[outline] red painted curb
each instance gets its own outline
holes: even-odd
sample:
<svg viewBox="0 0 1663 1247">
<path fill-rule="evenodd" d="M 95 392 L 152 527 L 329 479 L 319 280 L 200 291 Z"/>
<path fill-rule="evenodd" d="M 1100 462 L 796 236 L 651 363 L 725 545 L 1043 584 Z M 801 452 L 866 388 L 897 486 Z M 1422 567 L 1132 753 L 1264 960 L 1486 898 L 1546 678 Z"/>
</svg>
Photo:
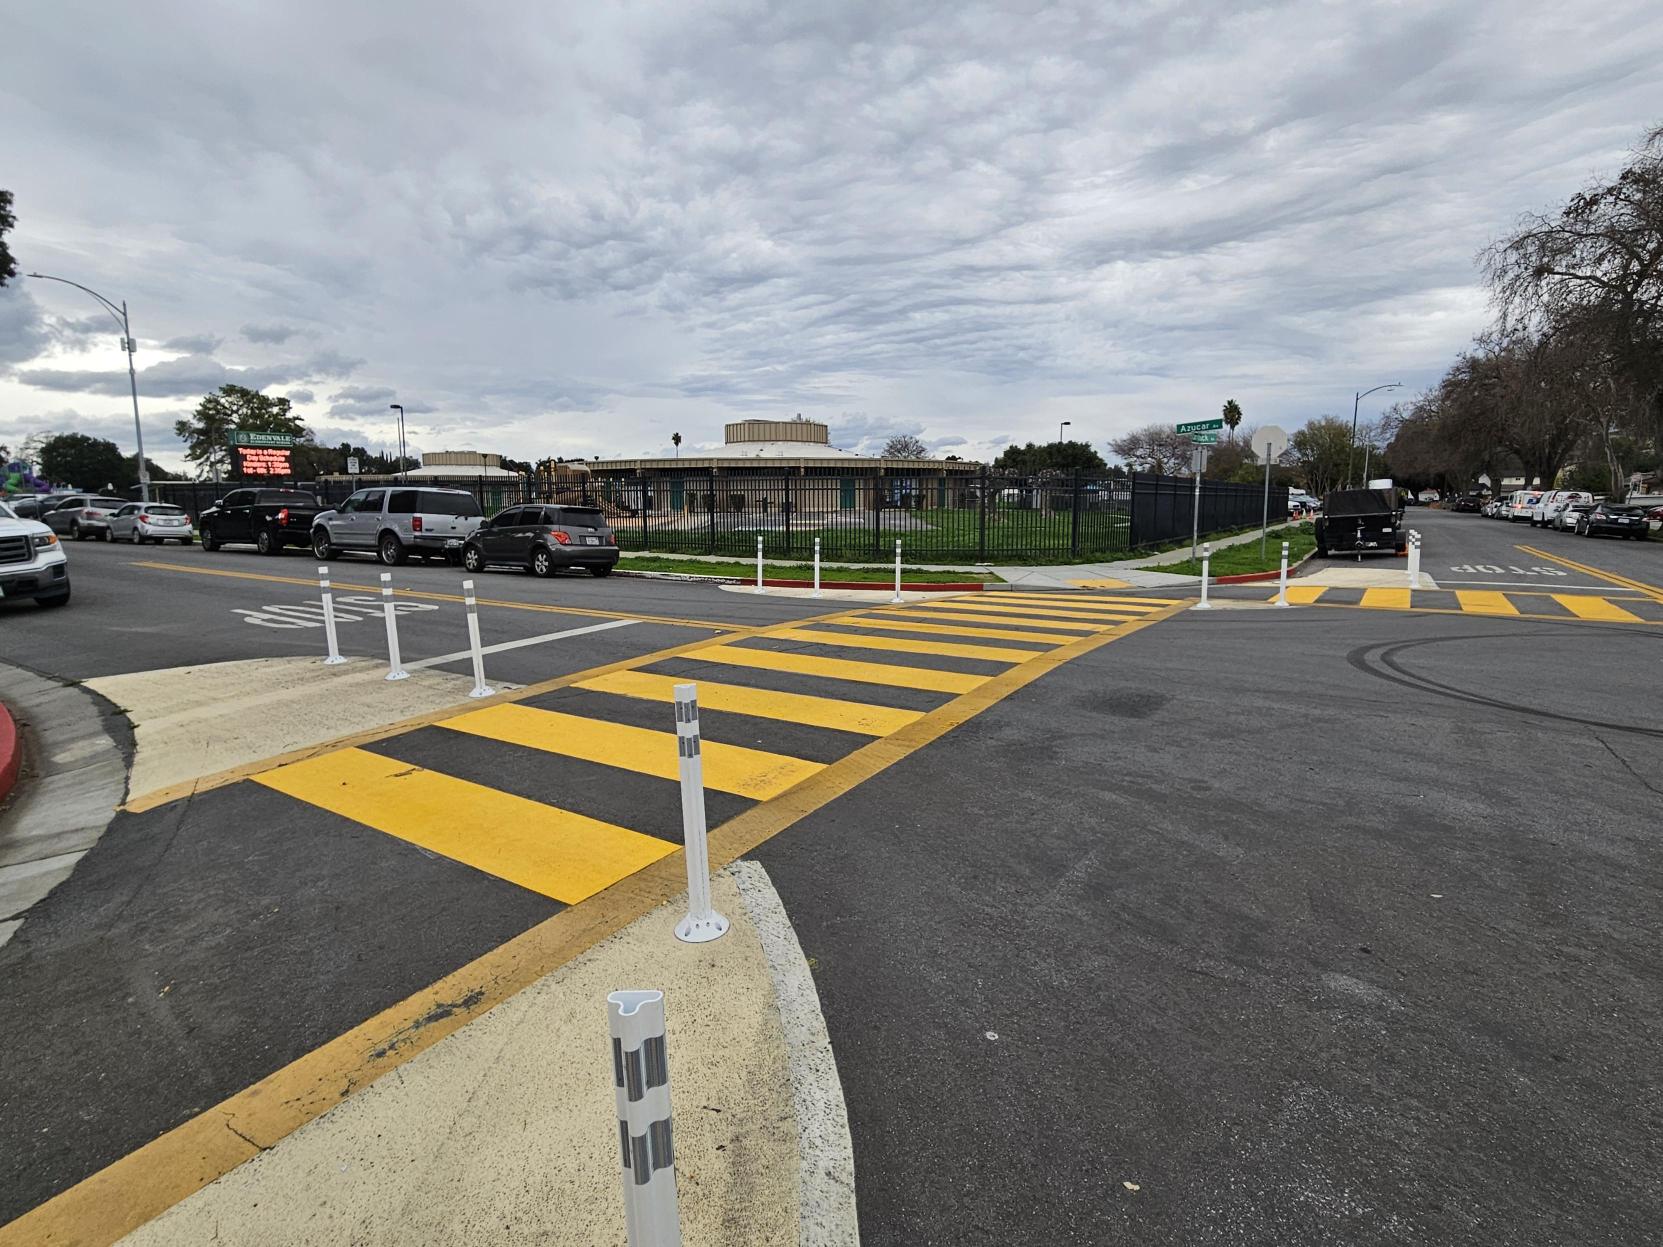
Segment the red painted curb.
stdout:
<svg viewBox="0 0 1663 1247">
<path fill-rule="evenodd" d="M 17 781 L 21 766 L 22 754 L 22 743 L 13 718 L 5 706 L 0 703 L 0 801 L 7 797 Z"/>
<path fill-rule="evenodd" d="M 1214 577 L 1212 583 L 1223 584 L 1236 584 L 1278 580 L 1281 570 L 1257 573 L 1248 573 Z"/>
</svg>

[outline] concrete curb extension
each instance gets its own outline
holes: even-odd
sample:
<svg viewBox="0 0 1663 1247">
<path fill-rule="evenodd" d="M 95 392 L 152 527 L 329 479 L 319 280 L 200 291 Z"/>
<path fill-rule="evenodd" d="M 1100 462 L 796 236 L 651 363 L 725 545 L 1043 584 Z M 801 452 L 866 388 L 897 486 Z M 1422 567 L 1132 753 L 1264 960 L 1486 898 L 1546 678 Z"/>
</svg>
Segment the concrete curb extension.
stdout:
<svg viewBox="0 0 1663 1247">
<path fill-rule="evenodd" d="M 799 1138 L 799 1173 L 800 1247 L 843 1247 L 859 1243 L 852 1144 L 840 1079 L 812 974 L 780 898 L 760 863 L 739 860 L 729 868 L 759 937 L 773 980 L 787 1052 L 787 1068 Z"/>
<path fill-rule="evenodd" d="M 12 709 L 5 717 L 12 722 L 11 762 L 7 764 L 5 743 L 0 740 L 0 767 L 16 764 L 23 754 L 27 735 L 29 766 L 26 774 L 19 769 L 10 805 L 0 817 L 0 946 L 19 930 L 26 911 L 62 882 L 103 834 L 125 796 L 131 735 L 119 710 L 83 688 L 53 680 L 16 667 L 0 664 L 0 698 Z"/>
<path fill-rule="evenodd" d="M 0 704 L 0 802 L 4 801 L 16 784 L 21 769 L 22 751 L 21 740 L 14 720 L 4 704 Z"/>
</svg>

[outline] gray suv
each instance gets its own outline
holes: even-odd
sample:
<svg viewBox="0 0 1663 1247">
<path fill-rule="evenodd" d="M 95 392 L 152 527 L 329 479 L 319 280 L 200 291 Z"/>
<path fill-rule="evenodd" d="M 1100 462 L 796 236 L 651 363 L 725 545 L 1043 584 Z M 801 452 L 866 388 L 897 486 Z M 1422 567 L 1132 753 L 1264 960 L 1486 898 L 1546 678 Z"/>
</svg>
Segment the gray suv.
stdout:
<svg viewBox="0 0 1663 1247">
<path fill-rule="evenodd" d="M 607 576 L 620 560 L 617 540 L 600 508 L 589 506 L 538 504 L 507 508 L 480 526 L 462 546 L 462 561 L 468 572 L 480 572 L 490 565 L 525 567 L 538 577 L 548 577 L 560 568 L 586 569 L 594 576 Z"/>
<path fill-rule="evenodd" d="M 396 485 L 358 490 L 334 509 L 318 514 L 312 528 L 312 550 L 317 559 L 327 560 L 344 551 L 372 552 L 387 566 L 401 565 L 413 554 L 423 557 L 452 560 L 459 558 L 464 541 L 483 523 L 483 511 L 472 494 L 464 490 Z"/>
</svg>

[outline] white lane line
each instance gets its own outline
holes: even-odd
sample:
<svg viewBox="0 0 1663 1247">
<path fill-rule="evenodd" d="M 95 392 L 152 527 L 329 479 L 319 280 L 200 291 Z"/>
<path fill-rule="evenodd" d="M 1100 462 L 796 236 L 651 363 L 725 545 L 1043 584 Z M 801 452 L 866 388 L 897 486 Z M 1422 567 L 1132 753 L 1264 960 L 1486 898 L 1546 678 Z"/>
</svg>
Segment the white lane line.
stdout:
<svg viewBox="0 0 1663 1247">
<path fill-rule="evenodd" d="M 1551 591 L 1556 592 L 1568 589 L 1596 591 L 1603 595 L 1618 594 L 1636 594 L 1641 591 L 1610 585 L 1593 584 L 1589 585 L 1580 585 L 1568 584 L 1556 581 L 1509 582 L 1490 579 L 1476 580 L 1457 580 L 1440 577 L 1437 582 L 1441 585 L 1461 584 L 1510 587 L 1533 588 L 1543 592 L 1548 592 L 1544 585 L 1551 585 Z"/>
<path fill-rule="evenodd" d="M 610 630 L 636 624 L 639 620 L 625 619 L 606 621 L 598 624 L 514 640 L 482 647 L 482 654 L 490 654 L 537 645 L 552 641 Z M 432 667 L 450 662 L 469 659 L 472 651 L 465 650 L 402 664 L 407 669 L 416 669 Z"/>
</svg>

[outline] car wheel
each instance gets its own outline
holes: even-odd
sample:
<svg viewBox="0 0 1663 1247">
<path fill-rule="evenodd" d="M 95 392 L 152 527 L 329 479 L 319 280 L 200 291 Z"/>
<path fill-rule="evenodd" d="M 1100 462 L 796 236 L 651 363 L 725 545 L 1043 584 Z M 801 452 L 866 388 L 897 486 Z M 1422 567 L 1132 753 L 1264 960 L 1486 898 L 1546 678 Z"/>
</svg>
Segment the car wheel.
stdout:
<svg viewBox="0 0 1663 1247">
<path fill-rule="evenodd" d="M 589 568 L 590 574 L 595 577 L 605 577 L 611 574 L 613 568 L 610 566 L 593 566 Z"/>
<path fill-rule="evenodd" d="M 84 534 L 78 521 L 72 521 L 70 528 L 70 535 L 72 539 L 78 542 L 84 540 Z"/>
<path fill-rule="evenodd" d="M 71 588 L 67 584 L 60 593 L 48 596 L 40 596 L 35 599 L 40 606 L 47 608 L 54 608 L 64 606 L 71 600 Z"/>
<path fill-rule="evenodd" d="M 257 550 L 261 555 L 273 556 L 281 553 L 282 548 L 281 543 L 270 529 L 263 529 L 256 534 L 255 544 Z"/>
<path fill-rule="evenodd" d="M 338 554 L 338 550 L 329 540 L 327 530 L 320 528 L 313 529 L 311 547 L 314 555 L 317 559 L 325 561 L 331 560 Z"/>
<path fill-rule="evenodd" d="M 112 535 L 108 528 L 107 528 L 99 534 L 99 540 L 107 543 L 112 541 Z"/>
<path fill-rule="evenodd" d="M 379 541 L 377 551 L 380 561 L 387 566 L 400 566 L 406 562 L 407 556 L 404 546 L 395 533 L 390 532 L 383 535 Z"/>
<path fill-rule="evenodd" d="M 485 568 L 485 560 L 481 549 L 472 545 L 467 545 L 462 552 L 462 564 L 469 573 L 481 573 Z"/>
<path fill-rule="evenodd" d="M 536 576 L 543 578 L 551 577 L 555 570 L 553 557 L 546 548 L 538 548 L 533 551 L 530 560 L 530 570 Z"/>
<path fill-rule="evenodd" d="M 219 547 L 219 543 L 210 525 L 204 525 L 200 531 L 200 541 L 202 549 L 206 552 L 215 552 Z"/>
</svg>

